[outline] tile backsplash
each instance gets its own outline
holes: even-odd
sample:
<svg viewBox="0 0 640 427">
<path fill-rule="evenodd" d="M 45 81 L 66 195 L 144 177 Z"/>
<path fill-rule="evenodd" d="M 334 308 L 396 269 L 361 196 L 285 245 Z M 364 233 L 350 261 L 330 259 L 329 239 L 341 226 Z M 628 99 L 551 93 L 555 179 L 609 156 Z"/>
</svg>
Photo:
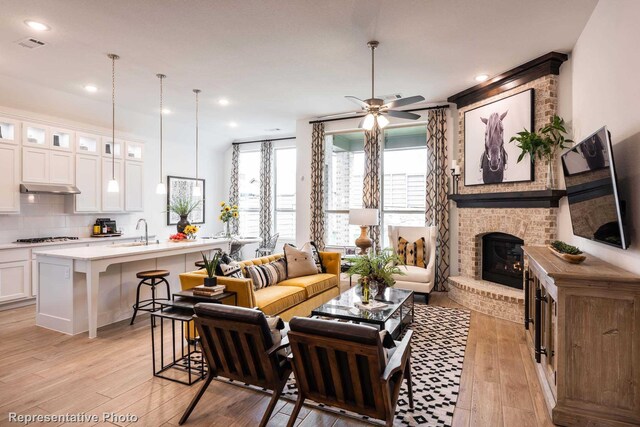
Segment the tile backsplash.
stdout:
<svg viewBox="0 0 640 427">
<path fill-rule="evenodd" d="M 21 194 L 21 213 L 16 215 L 0 215 L 0 243 L 9 243 L 21 238 L 43 237 L 50 236 L 66 236 L 89 237 L 92 231 L 92 227 L 97 217 L 108 217 L 117 221 L 118 228 L 122 228 L 125 234 L 132 235 L 138 234 L 135 228 L 139 214 L 115 214 L 111 213 L 91 214 L 73 214 L 73 196 L 69 195 L 33 194 L 34 195 Z"/>
</svg>

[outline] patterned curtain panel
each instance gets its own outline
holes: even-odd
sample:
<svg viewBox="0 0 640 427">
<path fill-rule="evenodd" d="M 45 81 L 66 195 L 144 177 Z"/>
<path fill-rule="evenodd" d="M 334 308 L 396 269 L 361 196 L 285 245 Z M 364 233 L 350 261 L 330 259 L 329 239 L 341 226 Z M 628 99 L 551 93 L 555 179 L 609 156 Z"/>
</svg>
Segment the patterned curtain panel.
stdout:
<svg viewBox="0 0 640 427">
<path fill-rule="evenodd" d="M 380 190 L 381 184 L 381 131 L 376 125 L 371 131 L 365 131 L 364 153 L 365 159 L 365 163 L 363 185 L 363 208 L 377 208 L 380 215 L 380 208 L 381 194 Z M 380 230 L 380 226 L 371 226 L 369 232 L 375 251 L 380 251 L 381 247 Z"/>
<path fill-rule="evenodd" d="M 229 202 L 232 206 L 234 205 L 238 205 L 239 201 L 239 145 L 235 144 L 233 146 L 232 158 L 231 181 L 229 193 Z M 239 219 L 237 218 L 232 219 L 231 228 L 232 233 L 236 236 L 239 232 Z"/>
<path fill-rule="evenodd" d="M 447 121 L 445 109 L 436 109 L 428 111 L 427 138 L 428 158 L 426 188 L 426 224 L 437 226 L 436 279 L 435 289 L 439 291 L 446 291 L 445 284 L 449 276 L 449 202 L 447 198 L 449 191 L 449 181 L 447 173 L 447 146 L 446 141 Z"/>
<path fill-rule="evenodd" d="M 310 240 L 315 242 L 317 246 L 320 250 L 324 250 L 325 244 L 325 225 L 324 192 L 324 182 L 323 175 L 325 159 L 325 138 L 324 123 L 314 123 L 313 126 L 311 148 L 312 148 L 311 171 L 311 209 L 310 232 Z"/>
<path fill-rule="evenodd" d="M 259 225 L 260 237 L 262 240 L 262 246 L 266 246 L 271 238 L 272 216 L 272 162 L 273 146 L 272 141 L 264 141 L 261 146 L 260 186 L 260 220 Z"/>
</svg>

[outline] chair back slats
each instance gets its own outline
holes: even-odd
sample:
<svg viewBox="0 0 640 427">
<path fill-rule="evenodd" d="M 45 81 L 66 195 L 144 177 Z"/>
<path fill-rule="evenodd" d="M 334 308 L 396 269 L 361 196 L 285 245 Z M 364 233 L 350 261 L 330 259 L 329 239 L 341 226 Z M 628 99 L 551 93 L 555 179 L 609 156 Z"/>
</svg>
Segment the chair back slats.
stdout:
<svg viewBox="0 0 640 427">
<path fill-rule="evenodd" d="M 303 395 L 315 401 L 353 411 L 376 418 L 385 419 L 386 410 L 381 391 L 382 387 L 381 378 L 384 363 L 381 359 L 381 353 L 378 346 L 361 344 L 337 339 L 331 339 L 291 330 L 288 335 L 292 347 L 295 374 L 298 388 Z"/>
<path fill-rule="evenodd" d="M 201 337 L 208 365 L 215 375 L 245 382 L 268 388 L 272 387 L 273 382 L 279 380 L 277 372 L 278 368 L 273 359 L 266 356 L 267 346 L 260 326 L 252 324 L 208 318 L 195 317 L 195 321 Z"/>
</svg>

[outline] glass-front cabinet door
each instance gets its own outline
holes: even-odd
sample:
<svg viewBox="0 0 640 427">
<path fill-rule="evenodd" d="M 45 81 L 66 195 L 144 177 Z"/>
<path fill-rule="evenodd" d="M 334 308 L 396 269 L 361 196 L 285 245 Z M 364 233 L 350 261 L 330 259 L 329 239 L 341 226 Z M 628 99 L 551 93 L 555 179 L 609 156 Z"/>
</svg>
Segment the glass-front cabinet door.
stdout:
<svg viewBox="0 0 640 427">
<path fill-rule="evenodd" d="M 11 119 L 0 117 L 0 142 L 16 144 L 19 142 L 20 132 L 20 123 L 17 121 Z"/>
<path fill-rule="evenodd" d="M 128 160 L 139 161 L 143 161 L 144 153 L 144 145 L 141 143 L 126 141 L 126 150 L 125 159 Z"/>
<path fill-rule="evenodd" d="M 116 139 L 115 144 L 112 142 L 111 138 L 107 137 L 102 137 L 102 155 L 105 157 L 111 157 L 115 154 L 115 158 L 119 159 L 123 159 L 124 146 L 123 141 Z"/>
<path fill-rule="evenodd" d="M 100 155 L 101 149 L 101 137 L 96 135 L 81 133 L 76 133 L 76 153 L 82 154 L 93 155 Z"/>
<path fill-rule="evenodd" d="M 75 133 L 71 131 L 57 128 L 50 128 L 50 148 L 57 150 L 66 151 L 72 151 L 74 147 L 75 141 Z"/>
<path fill-rule="evenodd" d="M 28 146 L 44 148 L 49 148 L 48 140 L 49 130 L 48 126 L 25 122 L 23 124 L 23 146 Z"/>
</svg>

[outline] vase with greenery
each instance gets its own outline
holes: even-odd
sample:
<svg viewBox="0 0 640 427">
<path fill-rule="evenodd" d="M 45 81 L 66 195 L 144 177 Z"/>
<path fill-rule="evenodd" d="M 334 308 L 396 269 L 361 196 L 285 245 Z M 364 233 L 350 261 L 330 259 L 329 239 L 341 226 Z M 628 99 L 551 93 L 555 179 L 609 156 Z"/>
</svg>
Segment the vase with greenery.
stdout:
<svg viewBox="0 0 640 427">
<path fill-rule="evenodd" d="M 204 286 L 209 287 L 216 286 L 217 282 L 217 278 L 215 274 L 216 270 L 221 258 L 222 253 L 219 251 L 215 251 L 213 255 L 209 257 L 205 253 L 201 253 L 203 260 L 203 266 L 206 271 L 207 275 L 204 280 Z"/>
<path fill-rule="evenodd" d="M 392 275 L 404 275 L 404 272 L 397 266 L 403 263 L 392 249 L 388 248 L 376 253 L 371 251 L 365 255 L 356 257 L 348 271 L 348 276 L 359 275 L 360 277 L 359 281 L 364 289 L 372 283 L 378 283 L 378 293 L 376 299 L 384 299 L 384 291 L 387 287 L 391 287 L 396 283 Z"/>
<path fill-rule="evenodd" d="M 197 200 L 185 195 L 177 195 L 173 196 L 169 203 L 168 207 L 169 211 L 174 213 L 181 218 L 177 224 L 177 230 L 179 233 L 183 233 L 186 226 L 190 224 L 188 220 L 188 216 L 201 204 L 201 200 Z"/>
<path fill-rule="evenodd" d="M 220 202 L 220 214 L 219 219 L 224 223 L 225 227 L 225 237 L 231 238 L 231 221 L 239 219 L 239 210 L 237 205 L 231 205 L 225 201 Z"/>
<path fill-rule="evenodd" d="M 522 161 L 525 155 L 529 153 L 531 162 L 536 158 L 546 160 L 548 168 L 547 183 L 547 188 L 552 189 L 556 188 L 554 159 L 558 151 L 567 148 L 566 144 L 574 141 L 566 138 L 567 132 L 564 119 L 554 114 L 552 121 L 537 132 L 531 132 L 525 129 L 510 139 L 510 142 L 516 142 L 521 151 L 517 161 Z"/>
</svg>

